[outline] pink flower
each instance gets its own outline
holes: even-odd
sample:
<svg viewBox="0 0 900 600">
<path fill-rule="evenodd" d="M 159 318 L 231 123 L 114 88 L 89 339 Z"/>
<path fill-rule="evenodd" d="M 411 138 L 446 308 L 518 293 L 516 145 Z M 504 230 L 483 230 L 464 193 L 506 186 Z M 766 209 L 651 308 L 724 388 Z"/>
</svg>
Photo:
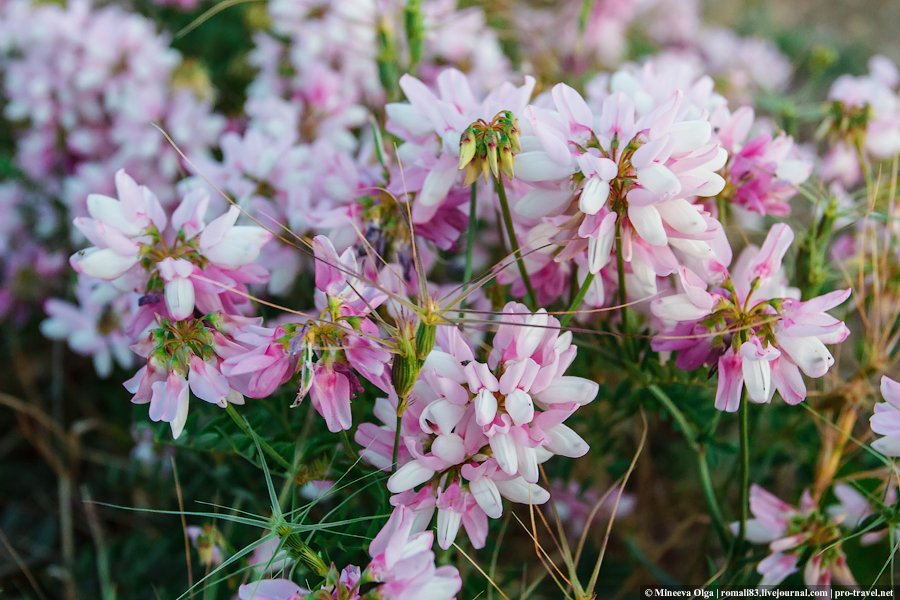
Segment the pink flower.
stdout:
<svg viewBox="0 0 900 600">
<path fill-rule="evenodd" d="M 665 333 L 655 337 L 651 345 L 656 351 L 679 350 L 676 366 L 691 371 L 705 364 L 716 364 L 719 376 L 715 408 L 731 412 L 738 410 L 742 391 L 746 387 L 749 400 L 760 403 L 769 402 L 776 389 L 788 404 L 797 404 L 806 398 L 806 388 L 801 372 L 813 378 L 823 377 L 835 361 L 825 345 L 841 343 L 850 333 L 845 324 L 824 312 L 842 304 L 850 296 L 850 290 L 839 290 L 802 303 L 785 284 L 780 264 L 793 239 L 793 233 L 787 225 L 774 225 L 761 248 L 750 247 L 741 255 L 725 281 L 711 293 L 707 291 L 705 282 L 684 266 L 679 271 L 683 291 L 651 302 L 651 313 L 669 324 Z"/>
<path fill-rule="evenodd" d="M 43 306 L 49 317 L 41 323 L 41 332 L 47 337 L 53 339 L 66 339 L 70 348 L 78 354 L 92 356 L 95 370 L 100 378 L 106 378 L 112 373 L 114 361 L 124 368 L 130 368 L 133 362 L 133 355 L 129 349 L 130 340 L 123 327 L 123 321 L 130 316 L 129 302 L 111 285 L 80 275 L 75 290 L 78 306 L 55 298 L 47 300 Z"/>
<path fill-rule="evenodd" d="M 879 495 L 878 502 L 871 503 L 867 498 L 853 487 L 844 483 L 837 483 L 833 489 L 835 496 L 839 499 L 839 504 L 827 507 L 827 513 L 833 520 L 849 530 L 855 529 L 862 524 L 865 519 L 874 514 L 873 504 L 878 507 L 883 497 L 883 507 L 889 507 L 896 504 L 898 497 L 898 490 L 896 484 L 889 480 L 886 484 L 887 488 L 883 496 Z M 888 528 L 864 533 L 860 538 L 862 546 L 866 546 L 874 544 L 881 540 L 889 532 Z"/>
<path fill-rule="evenodd" d="M 150 403 L 150 420 L 170 422 L 174 439 L 181 435 L 187 416 L 190 391 L 201 400 L 224 408 L 229 403 L 243 405 L 247 384 L 239 378 L 222 374 L 223 358 L 244 351 L 243 347 L 216 330 L 210 322 L 198 320 L 180 322 L 182 326 L 174 327 L 169 319 L 161 319 L 158 327 L 132 348 L 138 355 L 147 359 L 147 364 L 123 385 L 133 394 L 132 402 L 138 404 Z M 194 353 L 198 345 L 202 346 L 202 356 Z M 215 317 L 210 317 L 211 321 L 218 322 Z"/>
<path fill-rule="evenodd" d="M 754 483 L 750 492 L 750 508 L 755 518 L 746 522 L 746 539 L 753 543 L 768 543 L 771 553 L 758 564 L 757 571 L 763 576 L 759 586 L 776 586 L 789 575 L 798 571 L 797 561 L 807 548 L 814 552 L 806 565 L 804 579 L 808 586 L 830 585 L 831 577 L 844 586 L 856 586 L 855 582 L 846 564 L 846 557 L 837 541 L 840 535 L 836 522 L 819 512 L 808 490 L 804 490 L 799 509 L 787 504 Z M 740 524 L 736 522 L 730 525 L 731 532 L 737 534 Z"/>
<path fill-rule="evenodd" d="M 460 591 L 462 583 L 456 567 L 446 566 L 437 568 L 434 563 L 434 554 L 431 549 L 433 544 L 434 534 L 429 531 L 417 531 L 413 529 L 416 519 L 411 508 L 401 505 L 396 508 L 387 523 L 371 542 L 368 552 L 373 559 L 362 574 L 362 581 L 383 583 L 378 590 L 378 597 L 387 600 L 412 600 L 425 597 L 437 600 L 450 600 Z"/>
<path fill-rule="evenodd" d="M 388 489 L 395 494 L 395 502 L 438 512 L 438 545 L 448 549 L 462 526 L 476 548 L 484 545 L 488 518 L 499 518 L 503 512 L 502 497 L 525 504 L 542 504 L 550 498 L 546 490 L 537 485 L 538 465 L 556 454 L 575 458 L 586 454 L 588 445 L 565 421 L 578 407 L 593 401 L 599 385 L 583 378 L 563 375 L 577 352 L 568 333 L 560 334 L 558 321 L 542 310 L 531 314 L 524 305 L 509 303 L 505 308 L 487 364 L 474 360 L 474 353 L 455 327 L 439 327 L 438 343 L 426 360 L 401 422 L 400 466 L 388 479 Z M 385 402 L 376 406 L 378 416 L 387 426 L 362 425 L 356 440 L 365 447 L 360 455 L 384 470 L 390 466 L 393 449 L 393 405 Z"/>
<path fill-rule="evenodd" d="M 272 234 L 256 226 L 234 226 L 240 212 L 236 206 L 207 225 L 203 222 L 209 198 L 202 189 L 189 193 L 171 216 L 172 229 L 166 229 L 169 221 L 155 196 L 145 187 L 139 186 L 122 170 L 115 175 L 121 201 L 98 195 L 89 196 L 88 207 L 92 218 L 77 218 L 74 223 L 95 246 L 74 254 L 70 261 L 75 270 L 93 277 L 109 280 L 119 279 L 122 287 L 132 286 L 136 292 L 151 294 L 164 290 L 168 315 L 175 320 L 184 320 L 193 314 L 195 306 L 207 313 L 223 310 L 236 314 L 247 299 L 240 295 L 246 283 L 265 282 L 266 272 L 251 264 Z"/>
<path fill-rule="evenodd" d="M 881 381 L 881 391 L 884 402 L 875 405 L 875 413 L 870 419 L 870 426 L 874 433 L 884 436 L 872 443 L 872 447 L 883 454 L 892 457 L 900 456 L 900 383 L 884 375 Z"/>
<path fill-rule="evenodd" d="M 783 132 L 774 137 L 769 133 L 762 134 L 746 142 L 754 116 L 752 108 L 742 107 L 735 112 L 719 134 L 724 146 L 732 155 L 725 167 L 725 179 L 733 189 L 731 200 L 735 205 L 763 215 L 785 216 L 791 213 L 788 202 L 797 192 L 799 185 L 806 181 L 811 174 L 813 165 L 800 157 L 794 147 L 792 138 Z"/>
</svg>

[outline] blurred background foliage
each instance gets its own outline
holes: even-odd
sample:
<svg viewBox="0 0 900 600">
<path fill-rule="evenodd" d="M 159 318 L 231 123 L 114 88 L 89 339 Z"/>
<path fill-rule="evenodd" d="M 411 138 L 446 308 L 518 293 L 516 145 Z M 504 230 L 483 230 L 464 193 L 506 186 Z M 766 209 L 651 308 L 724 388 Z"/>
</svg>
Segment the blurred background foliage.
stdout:
<svg viewBox="0 0 900 600">
<path fill-rule="evenodd" d="M 53 598 L 177 599 L 206 573 L 193 547 L 190 575 L 179 511 L 271 516 L 255 442 L 224 413 L 209 405 L 192 410 L 183 436 L 173 443 L 166 423 L 150 423 L 145 407 L 131 405 L 120 383 L 132 375 L 118 368 L 107 381 L 98 381 L 88 360 L 39 335 L 36 311 L 25 328 L 0 327 L 0 598 Z M 648 441 L 627 489 L 637 501 L 633 513 L 615 524 L 597 587 L 603 597 L 634 594 L 642 583 L 702 582 L 708 578 L 707 550 L 719 544 L 705 511 L 694 456 L 656 399 L 631 378 L 597 367 L 616 348 L 609 336 L 582 339 L 576 371 L 601 381 L 599 399 L 573 418 L 574 426 L 592 446 L 589 454 L 578 461 L 552 461 L 546 465 L 548 480 L 574 478 L 604 491 L 627 470 L 642 434 L 637 414 L 643 406 L 648 418 Z M 900 2 L 885 0 L 798 0 L 793 2 L 710 0 L 703 7 L 707 21 L 730 26 L 742 34 L 772 38 L 797 68 L 791 95 L 768 99 L 772 114 L 788 127 L 793 109 L 822 99 L 837 74 L 861 74 L 870 55 L 881 52 L 900 63 Z M 307 541 L 328 561 L 361 564 L 366 544 L 390 512 L 382 475 L 358 460 L 346 444 L 337 446 L 308 402 L 291 411 L 292 392 L 264 400 L 250 400 L 241 414 L 284 460 L 304 465 L 286 504 L 298 509 L 311 501 L 298 493 L 309 479 L 343 477 L 340 499 L 326 498 L 311 508 L 304 522 L 319 524 L 379 514 L 381 519 L 359 520 L 337 531 L 313 530 Z M 751 480 L 788 500 L 812 482 L 820 445 L 819 422 L 806 411 L 775 402 L 751 415 Z M 239 115 L 252 71 L 246 64 L 253 28 L 264 18 L 263 1 L 231 5 L 171 44 L 202 68 L 192 76 L 208 77 L 217 95 L 216 108 L 228 115 Z M 693 381 L 673 368 L 651 375 L 699 429 L 726 518 L 734 518 L 738 497 L 736 419 L 714 414 L 713 389 L 704 381 Z M 494 573 L 499 586 L 516 595 L 538 576 L 534 545 L 525 528 L 531 519 L 526 507 L 518 506 L 492 525 L 486 548 L 476 552 L 464 542 L 463 549 L 487 571 L 501 553 L 504 569 Z M 854 539 L 844 544 L 858 582 L 873 582 L 889 552 L 887 541 L 864 549 Z M 484 579 L 458 551 L 438 551 L 438 564 L 456 564 L 464 578 L 460 598 L 495 597 Z M 206 1 L 190 14 L 137 1 L 134 7 L 174 35 L 213 5 Z M 265 531 L 223 520 L 216 521 L 232 551 L 258 541 Z M 13 142 L 9 126 L 0 119 L 0 178 L 13 175 Z M 582 567 L 587 578 L 603 542 L 605 522 L 590 531 Z M 490 24 L 501 31 L 516 2 L 477 2 L 488 12 Z M 230 598 L 240 582 L 240 574 L 192 595 L 196 598 Z M 849 453 L 857 469 L 878 468 L 879 462 L 854 450 Z M 634 59 L 653 51 L 644 39 L 632 39 L 630 53 Z M 535 597 L 556 597 L 553 584 L 540 586 Z M 188 526 L 215 522 L 209 517 L 185 516 Z M 358 401 L 356 422 L 369 420 L 368 407 Z M 294 306 L 312 305 L 299 285 Z M 827 399 L 812 398 L 815 410 L 827 410 Z M 267 465 L 276 475 L 285 471 L 267 456 Z M 516 61 L 516 46 L 507 39 L 506 49 Z"/>
</svg>

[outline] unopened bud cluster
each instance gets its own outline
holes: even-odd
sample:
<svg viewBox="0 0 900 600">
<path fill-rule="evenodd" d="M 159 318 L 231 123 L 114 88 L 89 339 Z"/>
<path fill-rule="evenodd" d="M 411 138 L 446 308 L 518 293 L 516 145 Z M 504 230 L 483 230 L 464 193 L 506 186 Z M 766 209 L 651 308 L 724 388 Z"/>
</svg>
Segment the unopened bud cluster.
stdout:
<svg viewBox="0 0 900 600">
<path fill-rule="evenodd" d="M 464 186 L 472 185 L 481 173 L 487 183 L 489 171 L 498 180 L 501 172 L 511 181 L 514 176 L 514 154 L 521 151 L 519 136 L 520 131 L 518 121 L 511 111 L 506 110 L 498 113 L 489 124 L 482 119 L 471 124 L 461 136 L 460 147 L 459 170 L 466 170 Z"/>
</svg>

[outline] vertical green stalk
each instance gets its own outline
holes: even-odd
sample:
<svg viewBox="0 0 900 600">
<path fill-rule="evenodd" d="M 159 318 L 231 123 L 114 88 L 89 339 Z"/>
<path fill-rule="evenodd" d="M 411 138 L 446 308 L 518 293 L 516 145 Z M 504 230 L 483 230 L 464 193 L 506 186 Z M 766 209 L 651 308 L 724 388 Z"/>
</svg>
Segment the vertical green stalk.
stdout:
<svg viewBox="0 0 900 600">
<path fill-rule="evenodd" d="M 398 409 L 396 421 L 396 426 L 394 444 L 392 459 L 392 472 L 396 472 L 399 467 L 398 463 L 399 457 L 399 449 L 401 434 L 401 429 L 402 417 Z"/>
<path fill-rule="evenodd" d="M 697 460 L 699 473 L 703 490 L 717 534 L 724 548 L 728 548 L 728 540 L 727 527 L 716 497 L 706 456 L 706 447 L 700 444 L 697 449 Z"/>
<path fill-rule="evenodd" d="M 467 241 L 465 266 L 463 291 L 467 290 L 472 274 L 473 251 L 477 226 L 476 205 L 477 182 L 471 184 L 470 197 L 469 223 Z M 466 305 L 466 297 L 461 302 L 461 309 L 465 309 Z M 460 319 L 464 316 L 460 314 Z"/>
<path fill-rule="evenodd" d="M 668 411 L 678 425 L 692 449 L 697 455 L 697 460 L 701 483 L 714 525 L 723 547 L 727 545 L 727 527 L 716 497 L 706 457 L 706 448 L 698 438 L 698 434 L 682 412 L 657 384 L 650 383 L 646 387 Z"/>
<path fill-rule="evenodd" d="M 618 281 L 618 292 L 621 315 L 621 332 L 626 335 L 629 333 L 628 321 L 627 296 L 623 252 L 622 248 L 621 215 L 618 214 L 615 225 L 615 236 L 617 267 Z M 629 340 L 624 340 L 625 351 L 630 355 L 631 345 Z"/>
<path fill-rule="evenodd" d="M 538 309 L 537 302 L 537 297 L 535 293 L 524 263 L 516 237 L 504 185 L 502 180 L 502 176 L 495 178 L 495 185 L 499 198 L 503 217 L 511 247 L 515 255 L 519 270 L 528 292 L 529 298 L 528 304 L 531 311 L 535 311 Z"/>
<path fill-rule="evenodd" d="M 582 302 L 587 292 L 595 277 L 595 274 L 589 272 L 577 294 L 572 300 L 567 312 L 562 318 L 560 322 L 562 327 L 565 327 L 571 320 L 574 316 L 575 312 Z M 573 280 L 575 276 L 573 275 Z"/>
<path fill-rule="evenodd" d="M 749 467 L 749 451 L 748 418 L 749 404 L 746 393 L 745 387 L 742 391 L 739 413 L 740 429 L 741 480 L 740 501 L 740 522 L 738 536 L 735 542 L 735 548 L 736 552 L 740 552 L 745 540 L 746 532 L 746 525 L 748 518 Z"/>
</svg>

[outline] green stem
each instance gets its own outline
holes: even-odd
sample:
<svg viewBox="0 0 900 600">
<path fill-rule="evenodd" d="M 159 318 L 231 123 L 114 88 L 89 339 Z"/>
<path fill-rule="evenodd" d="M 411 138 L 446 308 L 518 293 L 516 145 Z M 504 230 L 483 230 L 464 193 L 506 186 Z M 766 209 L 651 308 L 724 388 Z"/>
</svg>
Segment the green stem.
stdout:
<svg viewBox="0 0 900 600">
<path fill-rule="evenodd" d="M 398 463 L 399 455 L 399 449 L 401 434 L 401 428 L 402 418 L 399 412 L 399 407 L 396 419 L 396 426 L 394 444 L 392 458 L 392 472 L 396 472 L 399 467 Z"/>
<path fill-rule="evenodd" d="M 672 400 L 655 384 L 650 383 L 647 388 L 663 405 L 677 423 L 692 449 L 696 452 L 699 472 L 704 494 L 719 537 L 724 546 L 727 546 L 727 527 L 716 497 L 706 457 L 706 448 L 698 439 L 698 434 Z"/>
<path fill-rule="evenodd" d="M 671 399 L 656 384 L 650 383 L 647 388 L 664 406 L 672 416 L 678 424 L 682 432 L 694 451 L 700 452 L 700 446 L 697 439 L 697 433 L 687 420 L 683 413 L 677 407 Z"/>
<path fill-rule="evenodd" d="M 289 473 L 293 472 L 292 466 L 264 440 L 258 436 L 256 436 L 262 449 L 268 454 L 281 466 L 286 469 Z M 247 423 L 237 412 L 231 403 L 226 403 L 226 410 L 227 413 L 245 434 L 252 438 L 254 437 L 251 432 Z"/>
<path fill-rule="evenodd" d="M 529 297 L 529 306 L 532 311 L 537 311 L 537 297 L 535 293 L 524 263 L 516 237 L 508 202 L 504 185 L 501 176 L 495 179 L 495 185 L 499 198 L 503 217 L 511 247 L 515 255 L 519 270 L 525 284 Z"/>
<path fill-rule="evenodd" d="M 745 540 L 746 532 L 746 525 L 748 518 L 749 465 L 749 452 L 748 417 L 749 403 L 746 396 L 746 388 L 742 392 L 741 402 L 739 411 L 740 433 L 741 473 L 740 512 L 740 522 L 738 535 L 735 544 L 736 551 L 740 552 Z"/>
<path fill-rule="evenodd" d="M 716 497 L 706 457 L 706 446 L 700 445 L 697 455 L 698 467 L 702 486 L 707 503 L 715 526 L 716 532 L 724 548 L 728 548 L 728 529 Z"/>
<path fill-rule="evenodd" d="M 467 241 L 463 291 L 466 291 L 472 275 L 472 269 L 473 251 L 477 226 L 476 203 L 477 181 L 471 185 L 470 198 L 469 225 Z M 466 305 L 465 297 L 461 302 L 461 309 L 465 309 Z M 463 319 L 463 314 L 459 316 Z"/>
<path fill-rule="evenodd" d="M 618 292 L 621 315 L 621 332 L 627 336 L 629 331 L 628 323 L 627 296 L 623 252 L 622 248 L 621 215 L 616 218 L 615 229 L 616 255 L 617 263 L 618 285 Z M 630 343 L 625 339 L 625 350 L 630 355 Z"/>
<path fill-rule="evenodd" d="M 562 318 L 560 322 L 562 327 L 566 327 L 574 316 L 575 312 L 581 304 L 587 292 L 595 277 L 594 273 L 588 273 L 584 281 L 577 294 L 573 299 L 565 315 Z"/>
</svg>

